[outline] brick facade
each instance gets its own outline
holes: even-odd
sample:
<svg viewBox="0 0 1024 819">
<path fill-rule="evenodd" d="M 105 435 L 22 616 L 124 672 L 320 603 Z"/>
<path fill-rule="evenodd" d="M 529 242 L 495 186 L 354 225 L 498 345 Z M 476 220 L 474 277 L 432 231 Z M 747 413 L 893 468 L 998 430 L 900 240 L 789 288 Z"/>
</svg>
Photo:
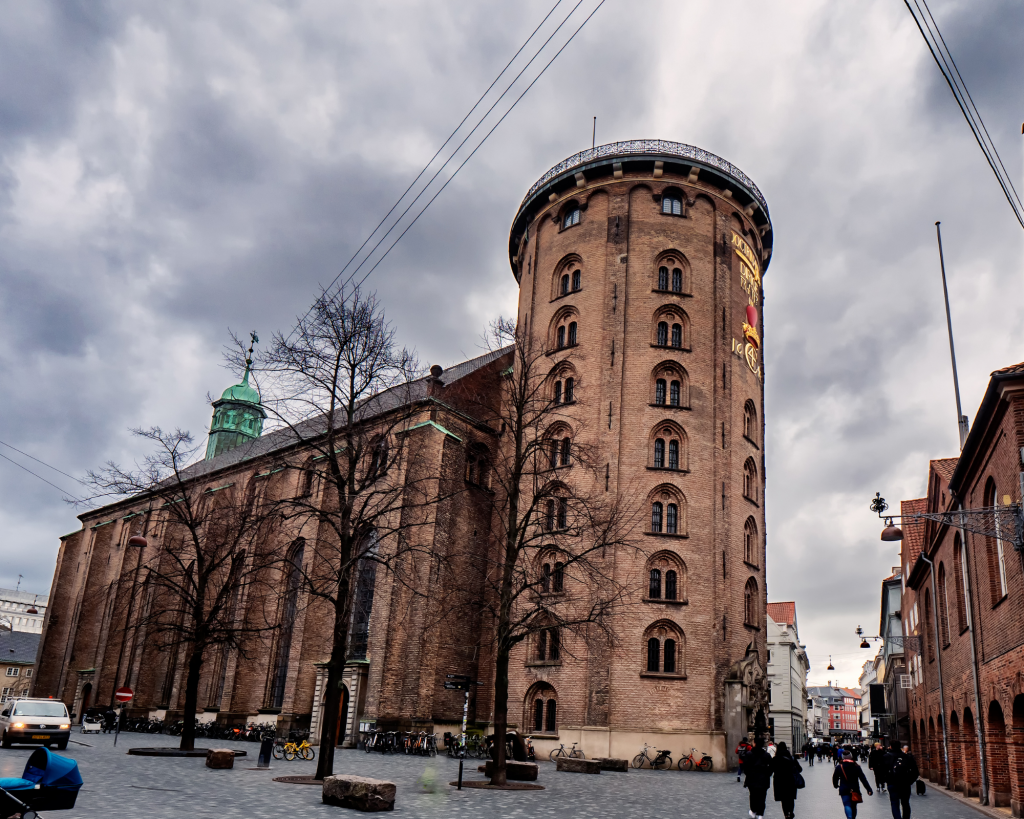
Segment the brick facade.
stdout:
<svg viewBox="0 0 1024 819">
<path fill-rule="evenodd" d="M 933 781 L 946 784 L 946 759 L 948 755 L 949 787 L 979 798 L 991 805 L 1011 807 L 1014 816 L 1020 816 L 1024 807 L 1021 740 L 1024 736 L 1024 610 L 1022 554 L 1013 547 L 1014 522 L 1005 512 L 998 521 L 1004 540 L 969 530 L 977 526 L 995 534 L 993 514 L 962 529 L 955 522 L 920 521 L 915 523 L 904 518 L 902 556 L 905 585 L 901 606 L 905 633 L 919 637 L 919 646 L 907 652 L 912 688 L 909 699 L 911 740 L 921 759 L 921 767 Z M 915 512 L 939 513 L 1020 504 L 1024 466 L 1020 455 L 1024 440 L 1024 367 L 1018 366 L 994 372 L 960 457 L 930 462 L 927 497 L 903 503 L 903 515 Z M 946 725 L 945 753 L 942 724 Z"/>
<path fill-rule="evenodd" d="M 526 198 L 513 224 L 509 254 L 520 288 L 519 321 L 535 342 L 549 348 L 552 371 L 574 379 L 574 404 L 565 408 L 573 433 L 606 463 L 605 491 L 630 499 L 641 521 L 632 548 L 613 555 L 616 579 L 630 587 L 630 603 L 612 616 L 610 640 L 567 647 L 558 664 L 530 662 L 528 641 L 511 660 L 510 722 L 532 731 L 535 699 L 555 700 L 556 725 L 536 744 L 541 754 L 552 741 L 580 741 L 589 755 L 633 756 L 644 741 L 682 754 L 695 745 L 713 754 L 718 769 L 766 705 L 764 449 L 761 278 L 771 252 L 771 226 L 746 177 L 719 159 L 690 160 L 671 152 L 643 157 L 616 156 L 608 152 L 554 177 Z M 75 710 L 87 685 L 93 702 L 105 702 L 125 679 L 136 689 L 136 709 L 174 713 L 181 705 L 182 656 L 152 651 L 143 636 L 129 641 L 112 605 L 126 558 L 125 541 L 140 523 L 140 505 L 126 502 L 82 515 L 83 528 L 61 541 L 35 694 L 60 696 Z M 433 617 L 438 607 L 457 606 L 427 571 L 416 593 L 377 574 L 365 661 L 354 662 L 346 675 L 347 731 L 366 721 L 403 729 L 451 730 L 462 718 L 462 693 L 441 688 L 445 673 L 465 673 L 491 683 L 491 639 L 477 619 Z M 486 543 L 491 503 L 487 489 L 466 483 L 467 451 L 501 445 L 499 432 L 480 422 L 469 407 L 498 398 L 493 379 L 510 361 L 493 355 L 454 367 L 420 396 L 405 441 L 437 475 L 448 500 L 433 507 L 423 532 L 438 554 L 455 554 L 454 544 Z M 315 727 L 321 714 L 323 676 L 317 669 L 328 653 L 330 616 L 313 602 L 299 607 L 290 639 L 289 674 L 280 708 L 268 708 L 273 645 L 207 659 L 199 697 L 212 719 L 266 719 Z M 218 455 L 200 479 L 241 488 L 281 457 L 300 463 L 305 454 L 276 448 L 264 435 L 251 458 Z M 647 668 L 647 640 L 676 639 L 679 657 L 673 672 Z M 474 693 L 469 719 L 485 726 L 490 718 L 492 688 L 485 684 Z M 676 599 L 650 593 L 650 570 L 676 571 Z M 280 498 L 299 491 L 297 473 L 286 470 L 270 478 L 269 493 Z M 305 541 L 316 544 L 319 532 L 304 530 Z M 659 526 L 651 517 L 660 503 Z"/>
</svg>

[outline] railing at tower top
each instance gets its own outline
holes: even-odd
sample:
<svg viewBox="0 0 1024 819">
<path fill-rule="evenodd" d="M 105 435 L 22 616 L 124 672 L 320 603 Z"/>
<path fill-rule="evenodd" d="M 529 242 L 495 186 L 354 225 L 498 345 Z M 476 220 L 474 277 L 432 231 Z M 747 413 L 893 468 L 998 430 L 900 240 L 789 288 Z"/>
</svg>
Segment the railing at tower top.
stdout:
<svg viewBox="0 0 1024 819">
<path fill-rule="evenodd" d="M 738 168 L 726 160 L 704 149 L 691 145 L 664 140 L 631 140 L 611 143 L 578 152 L 549 169 L 529 190 L 519 209 L 540 189 L 550 180 L 573 168 L 601 158 L 613 156 L 648 155 L 666 155 L 697 161 L 720 170 L 742 183 L 755 198 L 765 214 L 770 218 L 766 200 L 752 180 Z"/>
</svg>

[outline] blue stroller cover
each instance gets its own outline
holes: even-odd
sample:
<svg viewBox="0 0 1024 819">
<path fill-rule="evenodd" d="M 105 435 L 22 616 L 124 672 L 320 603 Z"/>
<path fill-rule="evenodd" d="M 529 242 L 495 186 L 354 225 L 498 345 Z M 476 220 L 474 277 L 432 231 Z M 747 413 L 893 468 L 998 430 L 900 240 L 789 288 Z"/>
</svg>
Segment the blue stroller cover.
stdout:
<svg viewBox="0 0 1024 819">
<path fill-rule="evenodd" d="M 61 810 L 73 807 L 83 781 L 76 761 L 54 754 L 44 746 L 31 753 L 21 779 L 9 778 L 0 779 L 0 788 L 8 791 L 17 798 L 38 809 Z M 0 807 L 4 801 L 0 798 Z"/>
</svg>

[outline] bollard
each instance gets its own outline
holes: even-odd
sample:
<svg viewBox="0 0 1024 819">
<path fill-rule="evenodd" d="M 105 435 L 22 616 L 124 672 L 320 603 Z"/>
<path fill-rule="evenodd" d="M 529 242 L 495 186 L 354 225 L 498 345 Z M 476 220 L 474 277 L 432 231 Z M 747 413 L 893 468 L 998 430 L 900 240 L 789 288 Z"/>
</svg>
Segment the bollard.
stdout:
<svg viewBox="0 0 1024 819">
<path fill-rule="evenodd" d="M 463 761 L 464 760 L 460 759 L 459 764 L 459 770 L 457 790 L 462 790 L 463 774 Z"/>
<path fill-rule="evenodd" d="M 261 741 L 260 750 L 257 763 L 257 768 L 262 768 L 266 769 L 270 767 L 270 760 L 275 739 L 271 737 L 263 737 Z"/>
</svg>

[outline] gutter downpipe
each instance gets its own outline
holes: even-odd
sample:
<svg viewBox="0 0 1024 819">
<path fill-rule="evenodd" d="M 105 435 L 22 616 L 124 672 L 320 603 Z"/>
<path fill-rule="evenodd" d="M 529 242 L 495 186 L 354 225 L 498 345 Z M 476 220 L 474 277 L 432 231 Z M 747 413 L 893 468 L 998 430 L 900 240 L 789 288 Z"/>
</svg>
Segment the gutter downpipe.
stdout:
<svg viewBox="0 0 1024 819">
<path fill-rule="evenodd" d="M 977 656 L 975 644 L 975 631 L 973 623 L 973 607 L 969 567 L 967 534 L 964 524 L 963 504 L 958 496 L 957 501 L 960 511 L 960 531 L 962 543 L 961 558 L 963 564 L 961 568 L 964 574 L 964 580 L 968 626 L 970 634 L 971 660 L 975 699 L 977 712 L 975 724 L 979 750 L 980 784 L 980 793 L 979 804 L 989 806 L 989 787 L 987 769 L 987 757 L 984 739 L 982 708 Z"/>
<path fill-rule="evenodd" d="M 933 619 L 933 625 L 935 644 L 936 648 L 935 653 L 937 666 L 940 703 L 940 723 L 942 730 L 943 756 L 945 779 L 947 789 L 953 790 L 950 780 L 950 774 L 948 744 L 941 658 L 941 642 L 939 638 L 938 621 L 938 611 L 936 607 Z M 922 552 L 920 556 L 929 566 L 933 600 L 938 601 L 935 577 L 934 563 Z"/>
</svg>

